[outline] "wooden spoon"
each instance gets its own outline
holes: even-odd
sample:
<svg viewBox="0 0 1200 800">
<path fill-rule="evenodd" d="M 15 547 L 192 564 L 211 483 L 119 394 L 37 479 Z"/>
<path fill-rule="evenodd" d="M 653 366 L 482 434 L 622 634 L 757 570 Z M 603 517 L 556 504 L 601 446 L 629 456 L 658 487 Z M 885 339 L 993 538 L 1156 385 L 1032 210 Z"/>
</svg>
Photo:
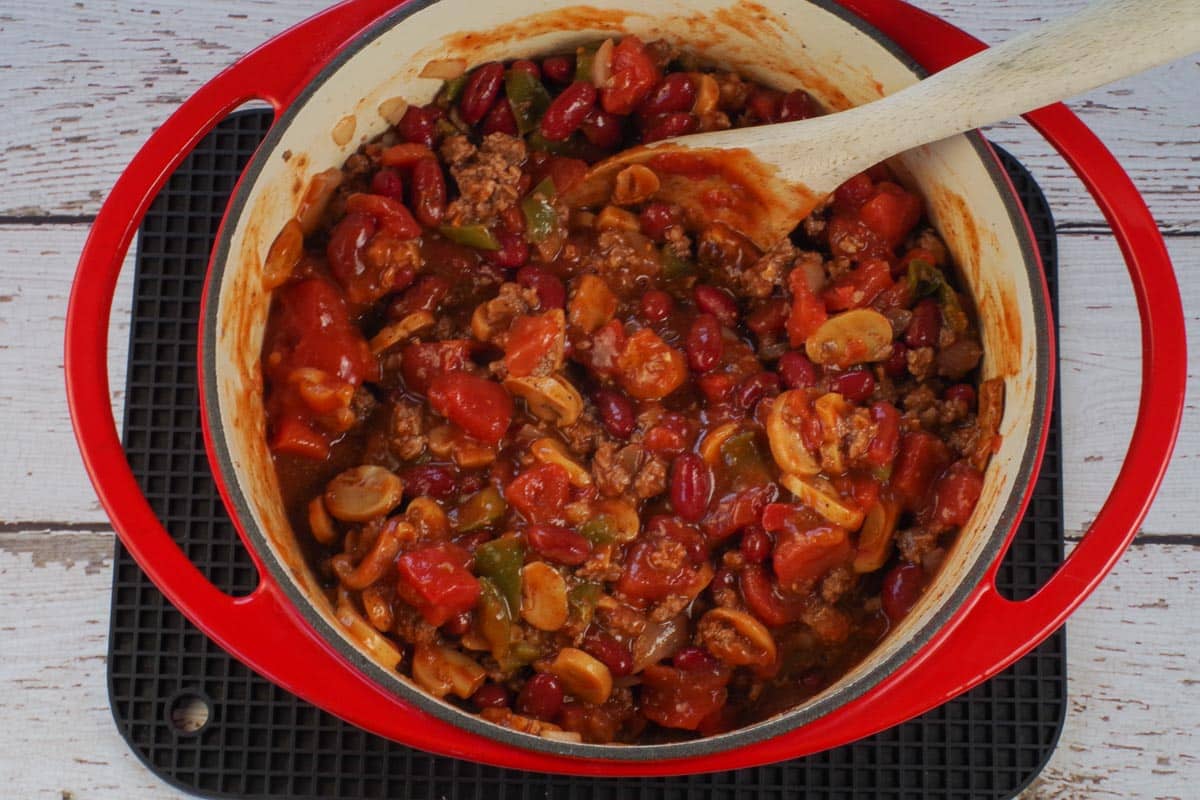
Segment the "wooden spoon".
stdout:
<svg viewBox="0 0 1200 800">
<path fill-rule="evenodd" d="M 632 149 L 599 163 L 564 197 L 571 206 L 591 206 L 608 202 L 620 172 L 632 164 L 645 164 L 661 182 L 652 199 L 682 205 L 690 220 L 726 222 L 765 249 L 789 234 L 820 202 L 848 178 L 902 151 L 1050 104 L 1200 50 L 1200 0 L 1107 0 L 994 46 L 890 96 L 850 110 L 813 119 L 686 136 Z"/>
</svg>

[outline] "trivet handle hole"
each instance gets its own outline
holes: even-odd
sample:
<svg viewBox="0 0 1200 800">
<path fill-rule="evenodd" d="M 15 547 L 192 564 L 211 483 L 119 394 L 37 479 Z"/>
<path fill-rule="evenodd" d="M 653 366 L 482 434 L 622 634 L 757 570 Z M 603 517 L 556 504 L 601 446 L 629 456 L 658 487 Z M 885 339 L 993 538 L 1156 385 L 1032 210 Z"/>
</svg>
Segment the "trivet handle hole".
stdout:
<svg viewBox="0 0 1200 800">
<path fill-rule="evenodd" d="M 187 736 L 197 735 L 208 727 L 214 718 L 214 704 L 208 696 L 198 689 L 188 688 L 175 693 L 166 702 L 164 715 L 166 723 L 176 735 Z"/>
</svg>

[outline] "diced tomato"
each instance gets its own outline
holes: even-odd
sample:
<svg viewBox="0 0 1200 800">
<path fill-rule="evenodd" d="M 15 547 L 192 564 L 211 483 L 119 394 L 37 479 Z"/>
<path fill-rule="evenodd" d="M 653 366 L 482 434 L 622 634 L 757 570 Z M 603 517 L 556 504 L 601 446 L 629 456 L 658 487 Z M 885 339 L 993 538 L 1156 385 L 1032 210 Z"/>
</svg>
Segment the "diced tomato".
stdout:
<svg viewBox="0 0 1200 800">
<path fill-rule="evenodd" d="M 646 666 L 642 673 L 642 695 L 641 712 L 650 720 L 665 727 L 688 730 L 697 730 L 702 722 L 719 710 L 725 703 L 728 697 L 726 686 L 731 676 L 730 669 L 721 667 L 710 670 L 688 671 L 660 664 Z"/>
<path fill-rule="evenodd" d="M 792 598 L 784 598 L 774 583 L 761 565 L 753 564 L 744 567 L 739 576 L 739 585 L 748 609 L 761 621 L 769 627 L 777 627 L 798 619 L 800 610 L 796 601 Z"/>
<path fill-rule="evenodd" d="M 960 460 L 951 465 L 935 483 L 933 491 L 934 501 L 932 515 L 933 527 L 938 530 L 943 530 L 964 525 L 969 520 L 981 494 L 983 486 L 983 474 L 968 462 Z"/>
<path fill-rule="evenodd" d="M 806 341 L 828 318 L 825 305 L 809 287 L 803 270 L 795 269 L 789 274 L 789 284 L 793 297 L 792 307 L 786 325 L 790 346 L 795 347 L 802 347 Z"/>
<path fill-rule="evenodd" d="M 407 389 L 420 394 L 428 394 L 431 382 L 439 375 L 464 370 L 470 362 L 471 341 L 465 340 L 444 340 L 439 341 L 409 344 L 402 349 L 401 373 Z"/>
<path fill-rule="evenodd" d="M 900 413 L 890 402 L 881 401 L 873 404 L 870 410 L 872 418 L 876 425 L 876 431 L 863 457 L 865 462 L 876 468 L 885 468 L 890 466 L 896 457 L 899 446 L 900 432 Z"/>
<path fill-rule="evenodd" d="M 534 316 L 520 316 L 513 322 L 505 348 L 504 362 L 510 377 L 524 377 L 534 374 L 540 364 L 553 369 L 555 361 L 561 360 L 565 339 L 565 329 L 562 310 L 556 309 Z"/>
<path fill-rule="evenodd" d="M 899 501 L 910 510 L 916 510 L 922 503 L 929 491 L 935 477 L 950 460 L 950 453 L 946 445 L 936 435 L 923 431 L 906 432 L 901 436 L 899 450 L 891 480 L 891 485 Z"/>
<path fill-rule="evenodd" d="M 552 521 L 561 517 L 563 508 L 569 496 L 569 477 L 565 468 L 557 464 L 541 464 L 519 474 L 505 489 L 505 497 L 510 504 L 530 521 L 539 523 Z"/>
<path fill-rule="evenodd" d="M 834 208 L 837 213 L 850 214 L 858 211 L 866 200 L 875 193 L 875 183 L 867 173 L 859 173 L 846 181 L 834 191 Z"/>
<path fill-rule="evenodd" d="M 325 437 L 318 433 L 311 427 L 298 419 L 285 417 L 273 423 L 274 431 L 270 447 L 273 452 L 317 460 L 323 460 L 328 456 L 329 445 Z"/>
<path fill-rule="evenodd" d="M 446 417 L 469 435 L 487 444 L 496 444 L 503 438 L 512 420 L 514 409 L 512 398 L 501 384 L 464 372 L 449 372 L 435 376 L 429 386 L 429 403 L 434 411 Z"/>
<path fill-rule="evenodd" d="M 616 360 L 617 380 L 631 397 L 641 400 L 655 400 L 664 398 L 683 384 L 687 376 L 687 361 L 682 353 L 669 345 L 653 330 L 646 328 L 638 331 L 629 338 Z"/>
<path fill-rule="evenodd" d="M 704 531 L 710 542 L 719 542 L 748 526 L 759 522 L 766 507 L 777 497 L 778 491 L 776 484 L 771 483 L 765 485 L 753 486 L 731 495 L 727 495 L 715 504 L 702 523 Z"/>
<path fill-rule="evenodd" d="M 652 602 L 660 601 L 673 594 L 696 594 L 704 587 L 695 585 L 705 577 L 697 567 L 707 558 L 707 549 L 699 531 L 675 518 L 660 516 L 651 519 L 640 539 L 636 541 L 627 557 L 624 571 L 616 584 L 616 590 L 627 597 Z"/>
<path fill-rule="evenodd" d="M 795 590 L 819 580 L 833 568 L 847 564 L 853 558 L 854 550 L 846 531 L 838 526 L 824 525 L 803 531 L 785 531 L 777 538 L 772 561 L 773 569 L 782 587 Z"/>
<path fill-rule="evenodd" d="M 399 200 L 378 194 L 355 193 L 349 196 L 346 202 L 346 211 L 371 215 L 382 229 L 403 240 L 415 238 L 421 234 L 421 229 L 409 210 Z"/>
<path fill-rule="evenodd" d="M 535 165 L 531 171 L 531 185 L 536 187 L 545 178 L 551 179 L 558 194 L 565 193 L 585 176 L 589 168 L 587 162 L 582 160 L 560 156 L 549 156 L 539 164 Z"/>
<path fill-rule="evenodd" d="M 321 370 L 355 386 L 364 381 L 378 380 L 379 366 L 359 328 L 352 321 L 341 291 L 327 280 L 312 278 L 288 284 L 276 290 L 267 336 L 264 362 L 272 379 L 284 380 L 296 368 L 309 367 Z"/>
<path fill-rule="evenodd" d="M 613 50 L 611 70 L 610 87 L 600 90 L 600 101 L 604 110 L 611 114 L 629 115 L 659 81 L 658 71 L 640 39 L 635 36 L 625 36 Z"/>
<path fill-rule="evenodd" d="M 875 259 L 866 262 L 834 281 L 821 295 L 827 311 L 833 312 L 862 307 L 869 305 L 885 290 L 892 285 L 891 268 L 886 260 Z"/>
<path fill-rule="evenodd" d="M 858 215 L 835 213 L 828 222 L 826 228 L 826 236 L 831 253 L 835 256 L 843 256 L 860 261 L 877 258 L 887 258 L 892 254 L 886 244 Z"/>
<path fill-rule="evenodd" d="M 859 208 L 859 216 L 869 229 L 878 235 L 887 247 L 893 250 L 903 241 L 920 219 L 922 209 L 920 198 L 894 183 L 885 181 L 876 185 L 876 193 Z"/>
<path fill-rule="evenodd" d="M 430 625 L 440 626 L 453 617 L 471 610 L 480 596 L 480 585 L 477 578 L 468 570 L 472 555 L 465 549 L 454 544 L 442 544 L 406 553 L 397 561 L 402 596 L 415 600 L 419 611 Z"/>
<path fill-rule="evenodd" d="M 866 474 L 852 472 L 833 478 L 832 482 L 841 497 L 865 512 L 878 501 L 881 491 L 880 481 Z"/>
</svg>

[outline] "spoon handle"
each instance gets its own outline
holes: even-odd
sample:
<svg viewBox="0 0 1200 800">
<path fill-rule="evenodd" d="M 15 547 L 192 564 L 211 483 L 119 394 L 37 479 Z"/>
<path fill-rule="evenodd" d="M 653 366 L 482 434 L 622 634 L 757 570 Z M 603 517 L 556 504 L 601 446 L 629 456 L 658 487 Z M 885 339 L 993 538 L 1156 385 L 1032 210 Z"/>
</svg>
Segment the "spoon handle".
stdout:
<svg viewBox="0 0 1200 800">
<path fill-rule="evenodd" d="M 899 152 L 1024 113 L 1200 50 L 1200 0 L 1104 0 L 1066 17 L 1048 23 L 988 49 L 888 97 L 843 112 L 803 121 L 702 135 L 704 147 L 747 147 L 760 159 L 777 167 L 781 178 L 804 185 L 817 195 L 826 195 L 851 176 Z M 701 146 L 700 137 L 684 137 L 679 144 Z"/>
</svg>

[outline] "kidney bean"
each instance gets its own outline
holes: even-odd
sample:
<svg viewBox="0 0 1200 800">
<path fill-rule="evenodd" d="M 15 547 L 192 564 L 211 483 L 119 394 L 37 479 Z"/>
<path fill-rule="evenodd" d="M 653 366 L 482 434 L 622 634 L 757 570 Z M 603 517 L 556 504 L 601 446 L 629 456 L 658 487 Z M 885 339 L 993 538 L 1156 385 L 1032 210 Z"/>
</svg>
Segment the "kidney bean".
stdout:
<svg viewBox="0 0 1200 800">
<path fill-rule="evenodd" d="M 788 351 L 781 356 L 777 365 L 777 371 L 784 386 L 789 389 L 809 388 L 817 382 L 816 368 L 812 361 L 804 354 L 798 351 Z"/>
<path fill-rule="evenodd" d="M 642 233 L 659 243 L 665 239 L 665 230 L 672 225 L 679 225 L 682 220 L 681 208 L 664 203 L 653 202 L 645 205 L 639 216 L 640 225 Z"/>
<path fill-rule="evenodd" d="M 412 171 L 410 204 L 417 219 L 427 227 L 437 226 L 444 216 L 447 196 L 445 180 L 440 163 L 435 159 L 425 158 L 415 164 Z"/>
<path fill-rule="evenodd" d="M 763 371 L 744 380 L 737 390 L 737 398 L 740 405 L 748 410 L 753 408 L 762 398 L 777 395 L 780 390 L 780 378 L 775 372 Z"/>
<path fill-rule="evenodd" d="M 750 115 L 762 122 L 771 123 L 779 121 L 783 97 L 779 91 L 763 88 L 756 88 L 747 100 L 746 107 Z"/>
<path fill-rule="evenodd" d="M 830 380 L 830 390 L 841 394 L 849 400 L 856 403 L 862 402 L 870 397 L 875 388 L 876 381 L 870 371 L 860 368 L 855 368 L 834 376 Z"/>
<path fill-rule="evenodd" d="M 881 599 L 884 612 L 893 623 L 898 623 L 907 615 L 922 593 L 925 581 L 924 570 L 918 565 L 905 563 L 897 566 L 888 572 L 883 581 Z"/>
<path fill-rule="evenodd" d="M 575 567 L 585 562 L 590 554 L 590 546 L 587 539 L 572 529 L 555 524 L 536 524 L 528 527 L 525 532 L 527 541 L 532 549 L 549 561 Z"/>
<path fill-rule="evenodd" d="M 773 545 L 770 535 L 759 525 L 750 525 L 742 533 L 739 547 L 742 554 L 750 563 L 762 563 L 771 553 Z"/>
<path fill-rule="evenodd" d="M 746 326 L 757 336 L 761 339 L 770 336 L 780 335 L 785 331 L 789 308 L 787 301 L 782 298 L 772 298 L 748 314 L 746 318 Z"/>
<path fill-rule="evenodd" d="M 553 56 L 543 59 L 541 67 L 544 75 L 551 81 L 562 84 L 568 83 L 572 80 L 575 69 L 574 58 L 570 56 Z"/>
<path fill-rule="evenodd" d="M 528 680 L 517 697 L 517 711 L 522 714 L 547 721 L 555 717 L 562 708 L 564 693 L 562 685 L 557 677 L 549 673 L 538 673 Z"/>
<path fill-rule="evenodd" d="M 717 661 L 700 647 L 690 646 L 680 650 L 674 655 L 672 662 L 675 667 L 686 672 L 708 671 L 717 668 Z"/>
<path fill-rule="evenodd" d="M 514 72 L 522 72 L 528 74 L 537 79 L 541 79 L 541 70 L 537 63 L 526 59 L 522 59 L 513 62 L 510 67 Z"/>
<path fill-rule="evenodd" d="M 907 361 L 906 354 L 909 350 L 903 342 L 897 341 L 892 344 L 893 349 L 890 357 L 882 363 L 884 373 L 890 377 L 901 377 L 905 375 L 907 371 Z"/>
<path fill-rule="evenodd" d="M 443 277 L 435 275 L 424 275 L 397 300 L 392 303 L 388 310 L 388 319 L 397 320 L 417 311 L 435 312 L 451 288 L 449 281 Z"/>
<path fill-rule="evenodd" d="M 779 106 L 779 121 L 791 121 L 807 119 L 815 115 L 816 109 L 813 99 L 806 91 L 797 89 L 784 96 Z"/>
<path fill-rule="evenodd" d="M 468 632 L 471 628 L 472 620 L 472 614 L 468 611 L 453 616 L 442 625 L 441 629 L 448 634 L 454 636 L 461 636 Z"/>
<path fill-rule="evenodd" d="M 943 393 L 943 398 L 948 401 L 957 400 L 965 404 L 968 409 L 974 408 L 976 400 L 976 393 L 974 388 L 970 384 L 960 383 L 948 387 Z"/>
<path fill-rule="evenodd" d="M 695 101 L 696 87 L 692 76 L 687 73 L 677 72 L 668 75 L 654 88 L 650 92 L 637 109 L 638 113 L 648 118 L 662 113 L 691 111 Z"/>
<path fill-rule="evenodd" d="M 598 107 L 593 107 L 584 118 L 581 127 L 583 134 L 591 144 L 602 149 L 615 149 L 623 139 L 624 133 L 621 118 Z"/>
<path fill-rule="evenodd" d="M 515 136 L 518 132 L 517 123 L 512 111 L 511 107 L 507 101 L 503 100 L 494 104 L 483 121 L 481 131 L 485 136 L 492 133 L 502 133 Z"/>
<path fill-rule="evenodd" d="M 360 250 L 375 234 L 377 228 L 374 218 L 366 214 L 354 212 L 345 215 L 332 229 L 326 251 L 331 270 L 341 284 L 347 286 L 363 273 L 364 269 L 359 254 Z"/>
<path fill-rule="evenodd" d="M 509 693 L 502 685 L 489 682 L 480 687 L 470 699 L 478 709 L 490 708 L 507 708 L 509 703 Z"/>
<path fill-rule="evenodd" d="M 506 268 L 513 269 L 523 266 L 529 259 L 529 248 L 523 234 L 501 229 L 493 232 L 500 245 L 500 249 L 485 253 L 488 260 L 497 265 Z"/>
<path fill-rule="evenodd" d="M 422 144 L 430 148 L 434 147 L 437 137 L 436 126 L 438 121 L 443 115 L 442 110 L 434 106 L 420 107 L 409 105 L 397 126 L 397 131 L 405 142 Z"/>
<path fill-rule="evenodd" d="M 688 362 L 693 371 L 700 373 L 708 372 L 719 364 L 723 353 L 724 346 L 721 326 L 716 317 L 710 314 L 699 314 L 693 322 L 685 338 L 685 348 L 688 358 Z"/>
<path fill-rule="evenodd" d="M 636 427 L 636 417 L 632 402 L 624 395 L 614 390 L 603 389 L 595 393 L 594 400 L 602 423 L 611 435 L 619 439 L 629 439 Z"/>
<path fill-rule="evenodd" d="M 933 489 L 934 507 L 933 522 L 936 528 L 946 529 L 965 525 L 969 520 L 975 508 L 983 488 L 983 474 L 965 461 L 958 461 L 951 465 L 936 482 Z"/>
<path fill-rule="evenodd" d="M 495 102 L 503 85 L 504 67 L 500 62 L 489 62 L 472 71 L 468 77 L 459 102 L 459 111 L 464 121 L 472 126 L 482 120 Z"/>
<path fill-rule="evenodd" d="M 721 324 L 732 328 L 736 326 L 739 314 L 737 302 L 730 294 L 723 290 L 712 286 L 702 284 L 696 286 L 694 290 L 694 297 L 697 307 L 701 312 L 714 315 Z"/>
<path fill-rule="evenodd" d="M 382 168 L 373 176 L 371 184 L 371 193 L 381 195 L 400 202 L 404 201 L 404 189 L 402 177 L 397 170 L 389 168 Z"/>
<path fill-rule="evenodd" d="M 646 120 L 642 132 L 642 139 L 644 143 L 648 143 L 695 132 L 699 122 L 696 116 L 688 112 L 673 112 L 657 115 Z"/>
<path fill-rule="evenodd" d="M 736 589 L 738 580 L 737 575 L 733 570 L 727 567 L 721 567 L 714 575 L 711 586 L 713 588 Z"/>
<path fill-rule="evenodd" d="M 905 333 L 905 342 L 909 347 L 916 348 L 936 345 L 941 323 L 941 313 L 936 301 L 931 298 L 925 298 L 917 303 L 913 310 L 913 315 Z"/>
<path fill-rule="evenodd" d="M 454 471 L 447 467 L 434 465 L 419 465 L 407 468 L 400 473 L 406 495 L 413 497 L 429 496 L 439 500 L 448 500 L 457 494 L 455 475 Z"/>
<path fill-rule="evenodd" d="M 519 269 L 516 276 L 517 282 L 522 287 L 531 288 L 537 293 L 539 301 L 538 311 L 543 311 L 564 307 L 566 302 L 566 290 L 560 278 L 540 268 L 526 265 Z"/>
<path fill-rule="evenodd" d="M 674 308 L 674 300 L 668 293 L 654 288 L 645 292 L 640 299 L 639 308 L 641 316 L 649 322 L 663 322 L 669 317 Z"/>
<path fill-rule="evenodd" d="M 544 114 L 540 124 L 540 129 L 543 136 L 550 141 L 564 141 L 580 127 L 591 109 L 596 105 L 596 89 L 592 84 L 577 80 L 561 92 L 551 103 Z"/>
<path fill-rule="evenodd" d="M 606 665 L 613 677 L 621 677 L 631 674 L 633 670 L 633 659 L 628 646 L 618 640 L 610 634 L 600 629 L 593 629 L 586 635 L 581 648 Z"/>
<path fill-rule="evenodd" d="M 673 461 L 671 480 L 671 501 L 677 514 L 683 519 L 690 522 L 699 521 L 704 515 L 710 503 L 713 490 L 713 478 L 708 465 L 695 453 L 684 453 Z"/>
</svg>

